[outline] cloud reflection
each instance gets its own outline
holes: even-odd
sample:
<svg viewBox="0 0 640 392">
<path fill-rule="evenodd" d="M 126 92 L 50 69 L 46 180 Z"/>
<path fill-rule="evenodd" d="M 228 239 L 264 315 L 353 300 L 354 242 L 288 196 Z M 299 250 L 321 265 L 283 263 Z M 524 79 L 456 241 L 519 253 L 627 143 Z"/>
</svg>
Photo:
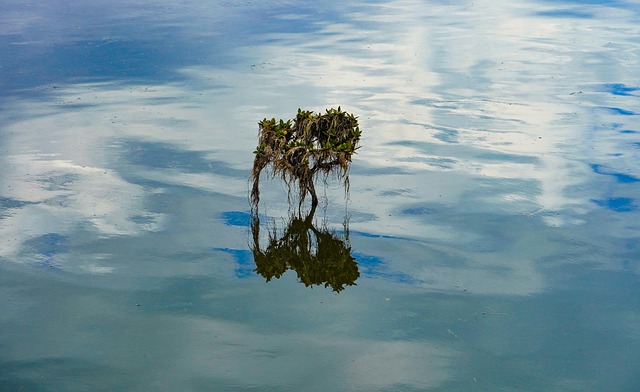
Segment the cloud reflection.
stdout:
<svg viewBox="0 0 640 392">
<path fill-rule="evenodd" d="M 149 197 L 171 185 L 185 186 L 223 193 L 242 195 L 246 189 L 244 171 L 233 166 L 238 164 L 224 158 L 239 155 L 223 151 L 214 157 L 207 155 L 227 136 L 219 133 L 201 138 L 192 136 L 209 127 L 194 125 L 209 120 L 198 115 L 198 109 L 187 108 L 176 98 L 192 92 L 165 86 L 136 86 L 107 83 L 60 86 L 41 94 L 35 93 L 33 99 L 7 99 L 5 109 L 12 113 L 2 125 L 3 150 L 0 189 L 3 209 L 0 224 L 1 256 L 17 260 L 32 260 L 39 257 L 28 245 L 31 239 L 49 235 L 66 236 L 77 230 L 91 232 L 99 238 L 115 236 L 136 236 L 146 232 L 155 232 L 164 229 L 165 212 L 151 209 L 148 205 Z M 184 144 L 185 148 L 169 148 L 178 143 Z M 54 257 L 64 259 L 64 251 Z"/>
<path fill-rule="evenodd" d="M 142 187 L 126 182 L 112 170 L 78 164 L 51 154 L 24 154 L 9 156 L 3 159 L 2 187 L 0 191 L 5 198 L 18 201 L 22 206 L 7 209 L 5 216 L 0 223 L 0 239 L 4 244 L 0 251 L 0 256 L 15 258 L 27 252 L 25 256 L 30 257 L 28 248 L 22 248 L 29 239 L 46 236 L 63 236 L 74 230 L 81 223 L 87 223 L 102 236 L 131 235 L 144 231 L 157 231 L 162 225 L 162 215 L 145 210 L 143 202 L 145 191 Z M 54 251 L 50 249 L 35 253 L 46 254 Z"/>
</svg>

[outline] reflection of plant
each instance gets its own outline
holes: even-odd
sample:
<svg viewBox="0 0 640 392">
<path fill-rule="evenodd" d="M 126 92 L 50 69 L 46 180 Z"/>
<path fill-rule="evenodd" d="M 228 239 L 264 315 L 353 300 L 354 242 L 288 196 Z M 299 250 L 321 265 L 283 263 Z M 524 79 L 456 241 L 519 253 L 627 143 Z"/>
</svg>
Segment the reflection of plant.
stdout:
<svg viewBox="0 0 640 392">
<path fill-rule="evenodd" d="M 264 277 L 268 283 L 272 278 L 279 278 L 289 269 L 295 270 L 300 281 L 307 286 L 319 285 L 330 286 L 334 291 L 339 292 L 349 285 L 354 285 L 359 273 L 357 264 L 352 256 L 348 238 L 348 228 L 345 222 L 344 239 L 324 228 L 318 229 L 313 225 L 313 218 L 316 210 L 313 205 L 308 217 L 292 216 L 282 236 L 278 236 L 275 228 L 269 232 L 268 244 L 265 250 L 260 249 L 260 223 L 257 213 L 252 216 L 251 228 L 253 240 L 251 248 L 256 266 L 255 271 Z"/>
<path fill-rule="evenodd" d="M 270 164 L 272 177 L 279 176 L 290 186 L 293 182 L 298 188 L 300 206 L 309 192 L 312 198 L 312 206 L 316 206 L 318 202 L 314 181 L 318 173 L 322 173 L 326 176 L 333 174 L 343 181 L 346 191 L 348 191 L 348 178 L 347 174 L 352 155 L 358 147 L 361 131 L 359 130 L 357 118 L 353 115 L 339 109 L 328 109 L 325 114 L 317 114 L 299 109 L 294 122 L 273 119 L 269 120 L 265 119 L 259 123 L 259 141 L 255 153 L 255 157 L 252 173 L 253 184 L 251 194 L 252 205 L 257 206 L 259 201 L 259 181 L 262 170 Z"/>
</svg>

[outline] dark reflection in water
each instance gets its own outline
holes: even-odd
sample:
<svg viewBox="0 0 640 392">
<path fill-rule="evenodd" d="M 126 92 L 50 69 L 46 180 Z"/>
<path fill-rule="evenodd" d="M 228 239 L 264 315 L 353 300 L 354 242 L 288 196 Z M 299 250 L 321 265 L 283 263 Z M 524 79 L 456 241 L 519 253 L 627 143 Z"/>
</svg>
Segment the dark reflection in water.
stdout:
<svg viewBox="0 0 640 392">
<path fill-rule="evenodd" d="M 269 230 L 268 243 L 264 250 L 260 243 L 260 220 L 258 214 L 252 214 L 251 227 L 252 240 L 250 245 L 256 267 L 255 271 L 265 278 L 267 282 L 274 278 L 278 279 L 288 270 L 293 270 L 297 273 L 299 281 L 308 287 L 315 285 L 329 287 L 336 292 L 344 290 L 346 286 L 354 285 L 360 274 L 355 259 L 352 255 L 349 239 L 348 219 L 344 220 L 344 231 L 340 232 L 329 229 L 325 223 L 321 223 L 319 227 L 314 221 L 316 208 L 314 205 L 310 212 L 304 216 L 299 213 L 292 213 L 285 228 L 280 235 L 276 227 Z"/>
</svg>

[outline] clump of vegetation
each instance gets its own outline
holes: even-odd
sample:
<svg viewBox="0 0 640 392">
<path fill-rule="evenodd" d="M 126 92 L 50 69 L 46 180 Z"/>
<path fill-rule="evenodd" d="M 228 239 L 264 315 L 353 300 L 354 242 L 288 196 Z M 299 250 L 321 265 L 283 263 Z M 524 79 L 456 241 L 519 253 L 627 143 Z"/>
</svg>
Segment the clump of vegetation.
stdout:
<svg viewBox="0 0 640 392">
<path fill-rule="evenodd" d="M 299 207 L 310 193 L 313 207 L 319 204 L 314 182 L 319 175 L 324 175 L 324 180 L 331 174 L 343 181 L 346 193 L 348 190 L 348 171 L 352 156 L 357 149 L 361 134 L 356 117 L 352 114 L 342 111 L 339 106 L 338 109 L 328 109 L 325 114 L 317 114 L 299 109 L 295 120 L 286 121 L 266 118 L 259 123 L 259 141 L 256 149 L 252 175 L 253 184 L 251 192 L 251 201 L 254 207 L 258 206 L 260 193 L 259 186 L 261 172 L 270 165 L 272 177 L 280 176 L 287 184 L 291 193 L 292 185 L 298 190 Z"/>
</svg>

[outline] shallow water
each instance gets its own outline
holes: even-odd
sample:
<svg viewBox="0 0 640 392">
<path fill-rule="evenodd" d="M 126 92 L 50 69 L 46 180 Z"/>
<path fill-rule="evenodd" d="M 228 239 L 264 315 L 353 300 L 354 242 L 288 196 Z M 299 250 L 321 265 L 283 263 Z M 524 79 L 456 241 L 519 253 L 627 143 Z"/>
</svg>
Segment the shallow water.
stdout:
<svg viewBox="0 0 640 392">
<path fill-rule="evenodd" d="M 56 0 L 43 4 L 3 1 L 0 12 L 0 391 L 267 391 L 635 391 L 640 389 L 640 248 L 638 214 L 640 207 L 640 7 L 636 1 L 532 1 L 506 2 L 383 1 L 310 3 L 299 1 L 245 2 L 91 1 L 73 5 Z M 292 269 L 268 282 L 255 271 L 247 192 L 259 121 L 264 117 L 293 118 L 299 107 L 317 111 L 337 106 L 358 115 L 364 139 L 351 167 L 348 199 L 337 181 L 328 181 L 315 221 L 342 244 L 357 264 L 358 278 L 338 292 L 322 285 L 307 286 Z M 260 207 L 263 245 L 268 229 L 286 230 L 290 208 L 283 184 L 265 179 Z"/>
</svg>

